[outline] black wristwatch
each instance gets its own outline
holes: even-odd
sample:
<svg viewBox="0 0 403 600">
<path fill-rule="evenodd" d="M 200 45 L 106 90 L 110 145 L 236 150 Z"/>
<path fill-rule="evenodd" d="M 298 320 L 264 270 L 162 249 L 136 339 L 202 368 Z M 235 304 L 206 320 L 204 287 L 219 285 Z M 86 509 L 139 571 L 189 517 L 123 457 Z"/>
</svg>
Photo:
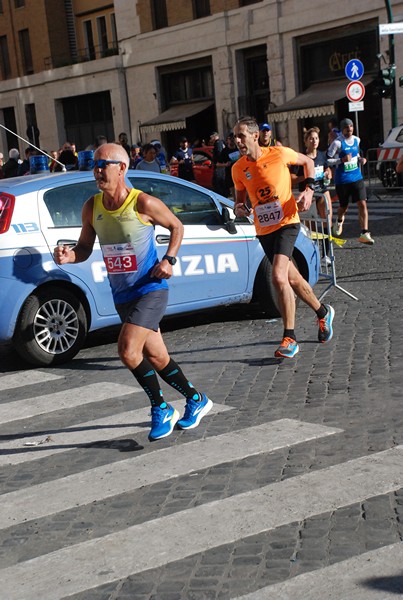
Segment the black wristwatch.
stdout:
<svg viewBox="0 0 403 600">
<path fill-rule="evenodd" d="M 304 187 L 311 189 L 313 191 L 315 191 L 315 186 L 313 184 L 309 183 Z"/>
<path fill-rule="evenodd" d="M 164 255 L 162 259 L 162 260 L 166 259 L 172 266 L 176 264 L 177 262 L 177 258 L 172 256 L 166 255 Z"/>
</svg>

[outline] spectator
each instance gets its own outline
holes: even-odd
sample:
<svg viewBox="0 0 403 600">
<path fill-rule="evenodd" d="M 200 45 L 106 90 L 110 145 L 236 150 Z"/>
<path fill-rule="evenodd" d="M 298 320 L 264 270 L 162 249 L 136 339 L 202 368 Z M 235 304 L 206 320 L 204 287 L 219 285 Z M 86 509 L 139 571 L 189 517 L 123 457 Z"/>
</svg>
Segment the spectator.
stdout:
<svg viewBox="0 0 403 600">
<path fill-rule="evenodd" d="M 337 138 L 340 133 L 340 131 L 338 127 L 337 118 L 333 117 L 328 120 L 327 126 L 328 124 L 328 140 L 327 145 L 330 146 L 333 141 Z"/>
<path fill-rule="evenodd" d="M 4 177 L 3 168 L 4 158 L 3 153 L 0 152 L 0 179 L 3 179 Z"/>
<path fill-rule="evenodd" d="M 19 152 L 16 148 L 12 148 L 9 152 L 9 160 L 4 164 L 3 168 L 4 178 L 8 178 L 17 176 L 18 172 L 19 162 L 18 163 L 19 156 Z"/>
<path fill-rule="evenodd" d="M 50 153 L 50 155 L 52 158 L 53 159 L 49 161 L 49 171 L 54 173 L 55 167 L 57 164 L 56 160 L 58 160 L 59 154 L 60 153 L 56 150 L 52 150 Z"/>
<path fill-rule="evenodd" d="M 210 135 L 210 139 L 209 141 L 210 145 L 213 145 L 213 150 L 212 161 L 214 166 L 214 170 L 212 182 L 214 191 L 222 195 L 225 195 L 225 168 L 220 165 L 220 157 L 225 145 L 223 141 L 219 137 L 218 132 L 214 132 Z"/>
<path fill-rule="evenodd" d="M 207 146 L 207 145 L 204 138 L 196 138 L 192 144 L 191 147 L 192 149 L 197 148 L 202 148 Z"/>
<path fill-rule="evenodd" d="M 95 139 L 94 145 L 92 149 L 94 149 L 94 150 L 98 148 L 102 145 L 108 143 L 106 136 L 102 135 L 98 135 Z"/>
<path fill-rule="evenodd" d="M 118 138 L 118 142 L 126 151 L 129 157 L 130 157 L 130 147 L 128 143 L 128 137 L 126 133 L 124 132 L 123 132 L 119 134 Z"/>
<path fill-rule="evenodd" d="M 25 157 L 24 161 L 20 163 L 18 168 L 17 175 L 20 176 L 25 175 L 30 173 L 30 157 L 36 155 L 36 150 L 32 147 L 30 146 L 26 148 L 25 153 Z"/>
<path fill-rule="evenodd" d="M 74 153 L 69 142 L 66 142 L 63 146 L 60 154 L 58 159 L 65 167 L 67 171 L 76 170 L 78 166 L 78 158 Z M 54 168 L 54 172 L 59 172 L 63 170 L 62 166 L 59 164 L 57 162 Z"/>
<path fill-rule="evenodd" d="M 168 168 L 165 152 L 163 151 L 161 143 L 157 140 L 151 142 L 151 143 L 154 147 L 156 150 L 156 157 L 159 163 L 160 163 L 161 171 L 163 173 L 169 173 L 169 166 Z"/>
<path fill-rule="evenodd" d="M 184 135 L 180 140 L 180 146 L 171 159 L 171 163 L 178 163 L 178 176 L 183 179 L 188 181 L 195 182 L 195 179 L 193 169 L 193 152 L 189 145 L 188 139 Z"/>
<path fill-rule="evenodd" d="M 143 159 L 135 166 L 136 170 L 143 170 L 147 171 L 160 173 L 161 169 L 160 165 L 156 157 L 156 150 L 154 146 L 150 143 L 144 145 L 142 155 L 143 153 Z"/>
<path fill-rule="evenodd" d="M 142 159 L 140 146 L 136 144 L 135 144 L 131 146 L 130 155 L 130 159 L 129 168 L 131 169 L 135 169 L 137 165 Z"/>
<path fill-rule="evenodd" d="M 231 172 L 233 164 L 239 158 L 240 154 L 234 139 L 234 135 L 231 131 L 228 135 L 226 139 L 226 144 L 224 148 L 221 153 L 219 165 L 225 167 L 225 177 L 224 181 L 225 187 L 225 196 L 234 198 L 234 185 Z"/>
<path fill-rule="evenodd" d="M 259 141 L 259 146 L 264 147 L 278 146 L 282 146 L 281 142 L 276 139 L 272 137 L 272 127 L 267 123 L 261 123 L 259 126 L 259 136 L 258 143 Z"/>
</svg>

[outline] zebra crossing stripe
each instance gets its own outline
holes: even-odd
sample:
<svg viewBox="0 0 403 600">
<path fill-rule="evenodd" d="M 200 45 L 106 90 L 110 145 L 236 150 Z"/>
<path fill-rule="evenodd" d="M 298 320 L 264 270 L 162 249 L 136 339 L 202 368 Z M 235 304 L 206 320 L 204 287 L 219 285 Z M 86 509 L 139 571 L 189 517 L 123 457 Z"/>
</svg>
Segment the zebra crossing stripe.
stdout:
<svg viewBox="0 0 403 600">
<path fill-rule="evenodd" d="M 101 538 L 91 540 L 53 552 L 1 570 L 2 595 L 13 600 L 25 600 L 32 597 L 44 600 L 56 600 L 172 562 L 209 549 L 270 530 L 280 526 L 358 502 L 372 496 L 388 493 L 403 486 L 403 446 L 397 446 L 392 449 L 266 486 L 262 488 L 196 507 L 137 525 Z"/>
<path fill-rule="evenodd" d="M 95 402 L 106 400 L 114 397 L 125 396 L 143 391 L 137 387 L 106 382 L 101 382 L 77 388 L 71 388 L 42 396 L 32 397 L 0 405 L 0 423 L 6 423 L 64 409 L 68 409 Z"/>
<path fill-rule="evenodd" d="M 299 575 L 282 583 L 274 584 L 252 593 L 238 597 L 233 600 L 286 600 L 302 598 L 306 600 L 339 600 L 343 599 L 354 600 L 397 600 L 398 594 L 400 598 L 403 590 L 402 568 L 403 562 L 403 543 L 400 542 L 362 554 L 321 569 Z"/>
<path fill-rule="evenodd" d="M 63 378 L 64 376 L 43 372 L 36 370 L 32 370 L 23 373 L 21 372 L 10 374 L 0 376 L 0 391 L 5 391 L 11 389 L 15 389 L 33 384 L 51 382 Z"/>
<path fill-rule="evenodd" d="M 35 519 L 127 492 L 149 485 L 227 462 L 239 460 L 244 458 L 341 432 L 341 430 L 288 419 L 284 419 L 242 430 L 194 441 L 164 449 L 158 450 L 143 456 L 137 455 L 132 458 L 68 476 L 61 479 L 26 488 L 0 496 L 0 528 L 8 527 L 31 519 Z"/>
<path fill-rule="evenodd" d="M 10 435 L 10 441 L 1 441 L 0 452 L 0 467 L 19 464 L 25 462 L 32 461 L 87 445 L 141 433 L 148 430 L 150 425 L 150 406 L 122 413 L 116 413 L 107 417 L 83 423 L 79 423 L 66 428 L 29 433 L 26 429 L 16 436 Z M 211 413 L 232 410 L 232 407 L 222 405 L 215 403 Z M 170 403 L 183 413 L 184 399 Z"/>
</svg>

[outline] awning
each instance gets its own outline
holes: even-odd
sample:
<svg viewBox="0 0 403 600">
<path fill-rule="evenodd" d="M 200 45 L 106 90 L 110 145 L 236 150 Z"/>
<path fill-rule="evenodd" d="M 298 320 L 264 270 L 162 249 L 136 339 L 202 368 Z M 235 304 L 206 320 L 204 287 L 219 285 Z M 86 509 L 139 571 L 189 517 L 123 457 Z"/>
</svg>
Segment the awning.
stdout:
<svg viewBox="0 0 403 600">
<path fill-rule="evenodd" d="M 186 128 L 186 119 L 195 115 L 203 111 L 213 105 L 213 102 L 209 101 L 204 101 L 200 102 L 190 103 L 173 106 L 159 115 L 141 125 L 140 128 L 143 133 L 149 133 L 178 130 Z"/>
<path fill-rule="evenodd" d="M 335 114 L 335 102 L 346 97 L 346 88 L 349 82 L 347 78 L 346 79 L 313 84 L 299 95 L 280 106 L 268 112 L 268 119 L 273 122 L 277 122 L 289 120 L 323 116 Z M 365 86 L 372 81 L 372 77 L 366 76 L 361 81 Z"/>
</svg>

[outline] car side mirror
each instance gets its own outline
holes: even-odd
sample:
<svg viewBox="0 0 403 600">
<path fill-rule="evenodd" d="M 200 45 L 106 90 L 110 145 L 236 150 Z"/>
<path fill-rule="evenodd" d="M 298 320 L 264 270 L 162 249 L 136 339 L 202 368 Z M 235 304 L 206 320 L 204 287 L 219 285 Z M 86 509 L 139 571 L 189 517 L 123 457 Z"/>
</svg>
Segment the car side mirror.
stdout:
<svg viewBox="0 0 403 600">
<path fill-rule="evenodd" d="M 232 235 L 237 233 L 237 229 L 233 220 L 231 220 L 230 215 L 228 208 L 224 207 L 222 209 L 222 217 L 223 223 L 228 232 Z"/>
</svg>

